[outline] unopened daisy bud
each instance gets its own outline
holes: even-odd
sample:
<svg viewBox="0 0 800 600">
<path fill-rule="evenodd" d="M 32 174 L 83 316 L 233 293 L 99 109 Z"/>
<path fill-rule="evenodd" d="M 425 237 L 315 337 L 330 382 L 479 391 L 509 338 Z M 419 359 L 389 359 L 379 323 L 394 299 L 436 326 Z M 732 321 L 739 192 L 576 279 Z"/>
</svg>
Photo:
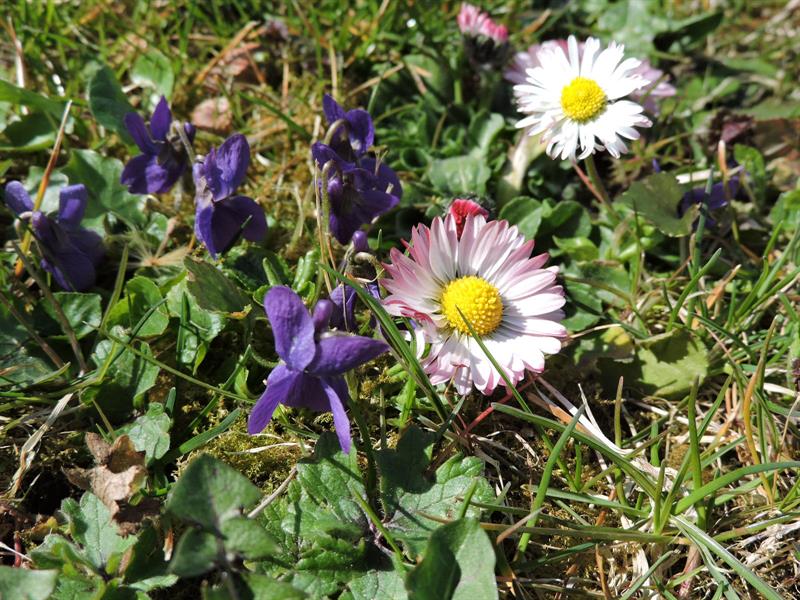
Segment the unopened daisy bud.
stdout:
<svg viewBox="0 0 800 600">
<path fill-rule="evenodd" d="M 475 65 L 484 67 L 503 64 L 507 56 L 509 47 L 508 42 L 508 31 L 506 26 L 497 23 L 491 19 L 490 15 L 482 11 L 477 7 L 464 2 L 457 17 L 459 28 L 464 38 L 466 53 L 471 63 Z"/>
<path fill-rule="evenodd" d="M 454 218 L 456 226 L 458 237 L 462 235 L 467 216 L 472 215 L 481 215 L 487 220 L 489 216 L 489 212 L 479 204 L 471 200 L 465 199 L 454 199 L 448 210 L 449 214 Z"/>
</svg>

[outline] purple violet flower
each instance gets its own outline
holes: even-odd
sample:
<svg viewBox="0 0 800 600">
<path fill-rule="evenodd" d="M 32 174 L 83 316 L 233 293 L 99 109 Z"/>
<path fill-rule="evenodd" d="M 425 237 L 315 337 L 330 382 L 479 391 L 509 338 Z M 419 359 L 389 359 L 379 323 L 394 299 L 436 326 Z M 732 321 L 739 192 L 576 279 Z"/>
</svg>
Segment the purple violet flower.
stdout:
<svg viewBox="0 0 800 600">
<path fill-rule="evenodd" d="M 248 421 L 248 432 L 253 435 L 262 431 L 269 421 L 279 403 L 292 407 L 304 407 L 319 412 L 332 412 L 335 427 L 342 451 L 349 454 L 351 443 L 349 422 L 345 410 L 349 395 L 344 373 L 386 352 L 389 348 L 384 342 L 366 337 L 338 334 L 328 331 L 328 323 L 332 310 L 332 302 L 320 299 L 311 316 L 299 296 L 288 287 L 278 286 L 270 289 L 264 297 L 265 310 L 273 330 L 276 352 L 282 360 L 268 376 L 266 389 L 255 405 Z"/>
<path fill-rule="evenodd" d="M 367 111 L 362 109 L 354 109 L 346 112 L 330 95 L 325 94 L 323 98 L 323 112 L 329 126 L 342 119 L 346 124 L 336 130 L 330 144 L 331 148 L 342 157 L 352 162 L 364 155 L 374 142 L 374 127 L 371 117 Z"/>
<path fill-rule="evenodd" d="M 355 290 L 348 285 L 340 284 L 330 293 L 330 301 L 333 305 L 330 320 L 330 326 L 340 331 L 356 332 L 358 328 L 355 318 L 355 306 L 357 298 L 357 294 Z"/>
<path fill-rule="evenodd" d="M 172 117 L 166 98 L 162 96 L 151 117 L 149 129 L 138 113 L 128 113 L 124 118 L 124 122 L 131 136 L 141 151 L 140 155 L 136 156 L 127 163 L 120 177 L 121 184 L 128 186 L 129 191 L 134 194 L 157 193 L 164 193 L 170 190 L 183 173 L 188 163 L 185 150 L 178 135 L 169 136 Z M 195 134 L 195 127 L 187 122 L 183 128 L 189 140 L 193 141 Z"/>
<path fill-rule="evenodd" d="M 735 199 L 738 193 L 740 185 L 739 180 L 739 175 L 735 175 L 730 177 L 727 183 L 727 191 L 725 184 L 721 181 L 712 185 L 710 193 L 707 193 L 705 187 L 694 188 L 684 193 L 678 206 L 678 214 L 681 218 L 692 205 L 704 205 L 709 212 L 718 210 L 726 206 L 730 199 Z M 661 173 L 660 163 L 654 158 L 652 162 L 654 172 Z M 713 218 L 707 217 L 706 224 L 710 226 L 715 226 L 716 222 Z M 697 227 L 697 220 L 693 225 Z"/>
<path fill-rule="evenodd" d="M 370 116 L 366 111 L 358 109 L 346 111 L 327 94 L 323 100 L 323 109 L 329 125 L 341 120 L 345 122 L 334 132 L 330 145 L 318 142 L 312 146 L 312 156 L 321 170 L 328 163 L 332 163 L 326 181 L 319 184 L 327 186 L 330 205 L 330 231 L 340 243 L 347 244 L 359 228 L 397 205 L 402 195 L 402 188 L 395 172 L 387 165 L 364 154 L 374 141 L 374 127 Z"/>
<path fill-rule="evenodd" d="M 193 165 L 193 172 L 196 188 L 196 201 L 195 234 L 199 241 L 203 243 L 214 258 L 231 248 L 241 235 L 246 239 L 254 242 L 262 240 L 266 234 L 267 228 L 266 218 L 262 209 L 252 198 L 241 195 L 234 195 L 235 190 L 243 183 L 250 158 L 250 148 L 245 136 L 241 134 L 235 134 L 230 137 L 217 149 L 211 148 L 207 156 Z"/>
<path fill-rule="evenodd" d="M 88 194 L 84 185 L 80 184 L 67 186 L 61 189 L 59 197 L 59 208 L 55 217 L 47 215 L 40 211 L 34 211 L 34 204 L 24 186 L 16 181 L 12 181 L 5 187 L 5 203 L 21 219 L 30 219 L 31 228 L 42 252 L 41 267 L 51 274 L 60 287 L 69 291 L 83 291 L 92 287 L 96 278 L 96 269 L 105 254 L 101 237 L 96 233 L 80 226 L 88 199 Z"/>
<path fill-rule="evenodd" d="M 709 193 L 706 193 L 705 187 L 694 188 L 684 194 L 679 205 L 678 210 L 679 216 L 683 216 L 691 206 L 696 204 L 701 205 L 705 204 L 708 211 L 715 211 L 724 207 L 728 204 L 729 200 L 735 198 L 739 190 L 739 176 L 735 175 L 728 180 L 727 185 L 727 191 L 724 183 L 720 182 L 713 184 Z M 713 226 L 717 223 L 713 218 L 707 217 L 706 222 L 708 226 Z"/>
</svg>

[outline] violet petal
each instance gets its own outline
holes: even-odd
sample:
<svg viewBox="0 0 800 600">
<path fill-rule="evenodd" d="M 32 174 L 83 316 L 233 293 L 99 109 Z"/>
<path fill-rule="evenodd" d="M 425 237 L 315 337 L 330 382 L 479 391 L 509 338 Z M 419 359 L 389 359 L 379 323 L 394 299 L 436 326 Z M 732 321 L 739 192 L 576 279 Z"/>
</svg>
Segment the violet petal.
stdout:
<svg viewBox="0 0 800 600">
<path fill-rule="evenodd" d="M 88 198 L 88 192 L 83 184 L 77 184 L 64 187 L 60 190 L 58 218 L 59 222 L 73 227 L 77 227 L 83 218 Z"/>
<path fill-rule="evenodd" d="M 33 202 L 24 186 L 19 181 L 10 181 L 5 188 L 5 202 L 10 209 L 17 215 L 33 210 Z"/>
<path fill-rule="evenodd" d="M 172 119 L 171 111 L 165 97 L 162 95 L 152 114 L 150 124 L 150 128 L 152 135 L 155 140 L 166 140 L 168 135 Z"/>
<path fill-rule="evenodd" d="M 300 298 L 293 290 L 284 286 L 277 286 L 270 289 L 265 296 L 264 301 L 265 312 L 272 326 L 275 342 L 276 351 L 291 369 L 298 370 L 303 370 L 312 362 L 316 353 L 316 347 L 314 337 L 315 330 L 311 316 Z"/>
<path fill-rule="evenodd" d="M 132 112 L 126 114 L 123 120 L 125 125 L 134 141 L 141 151 L 145 154 L 154 155 L 158 153 L 157 147 L 153 141 L 142 117 L 137 113 Z"/>
<path fill-rule="evenodd" d="M 302 373 L 292 371 L 280 363 L 270 374 L 267 380 L 267 387 L 253 408 L 248 419 L 248 433 L 252 435 L 261 432 L 269 422 L 278 404 L 283 401 L 294 398 L 301 386 Z"/>
<path fill-rule="evenodd" d="M 317 343 L 317 354 L 307 367 L 308 372 L 322 377 L 342 374 L 381 355 L 389 349 L 388 345 L 382 341 L 360 336 L 334 334 L 323 338 Z"/>
<path fill-rule="evenodd" d="M 250 149 L 246 137 L 241 134 L 234 134 L 223 143 L 216 152 L 210 152 L 205 161 L 204 175 L 208 183 L 208 187 L 212 191 L 214 200 L 220 200 L 233 194 L 238 187 L 243 183 L 250 160 Z"/>
<path fill-rule="evenodd" d="M 335 430 L 342 450 L 345 454 L 349 454 L 351 446 L 350 423 L 345 410 L 345 404 L 349 398 L 349 394 L 346 383 L 342 377 L 322 378 L 321 383 L 330 403 L 330 407 L 333 417 Z"/>
</svg>

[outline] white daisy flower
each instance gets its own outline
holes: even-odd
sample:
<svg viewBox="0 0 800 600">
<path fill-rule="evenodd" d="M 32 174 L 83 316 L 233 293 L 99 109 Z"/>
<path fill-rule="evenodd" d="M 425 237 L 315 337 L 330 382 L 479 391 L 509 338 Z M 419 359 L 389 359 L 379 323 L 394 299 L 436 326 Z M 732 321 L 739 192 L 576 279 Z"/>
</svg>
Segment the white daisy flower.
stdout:
<svg viewBox="0 0 800 600">
<path fill-rule="evenodd" d="M 519 111 L 528 115 L 515 125 L 519 128 L 528 128 L 530 135 L 542 134 L 542 141 L 547 143 L 547 154 L 553 158 L 574 159 L 580 146 L 580 154 L 576 157 L 583 160 L 597 150 L 605 149 L 616 158 L 628 150 L 624 138 L 631 140 L 638 139 L 640 134 L 634 127 L 649 127 L 653 123 L 643 115 L 643 106 L 624 98 L 651 83 L 648 79 L 634 73 L 642 62 L 632 58 L 623 60 L 624 46 L 613 42 L 600 52 L 600 42 L 595 38 L 588 38 L 581 53 L 575 36 L 569 36 L 567 52 L 557 44 L 543 45 L 537 56 L 539 66 L 526 70 L 526 82 L 514 87 Z"/>
<path fill-rule="evenodd" d="M 462 312 L 513 385 L 521 380 L 526 371 L 543 372 L 545 354 L 557 353 L 567 332 L 559 322 L 564 315 L 561 309 L 565 302 L 563 289 L 555 283 L 558 267 L 543 268 L 548 256 L 544 254 L 531 258 L 533 242 L 525 240 L 516 227 L 503 220 L 487 222 L 482 214 L 467 215 L 460 237 L 456 217 L 450 213 L 445 219 L 435 218 L 430 228 L 420 224 L 413 230 L 407 256 L 395 249 L 391 252 L 392 264 L 384 265 L 389 278 L 380 281 L 389 293 L 384 302 L 387 312 L 415 320 L 421 327 L 421 337 L 431 345 L 421 364 L 434 384 L 451 381 L 460 394 L 468 393 L 474 384 L 482 393 L 489 394 L 499 385 L 505 385 L 503 378 L 471 335 Z"/>
</svg>

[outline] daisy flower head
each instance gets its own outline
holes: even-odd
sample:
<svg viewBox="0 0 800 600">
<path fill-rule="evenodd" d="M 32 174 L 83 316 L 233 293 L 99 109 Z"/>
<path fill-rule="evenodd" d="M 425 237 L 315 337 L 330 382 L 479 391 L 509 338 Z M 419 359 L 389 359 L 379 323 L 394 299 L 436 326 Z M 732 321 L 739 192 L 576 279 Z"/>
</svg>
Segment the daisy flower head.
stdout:
<svg viewBox="0 0 800 600">
<path fill-rule="evenodd" d="M 471 334 L 467 321 L 513 384 L 519 382 L 527 370 L 539 373 L 544 369 L 544 355 L 558 353 L 567 330 L 560 323 L 564 315 L 561 309 L 565 302 L 563 288 L 556 284 L 557 267 L 544 268 L 548 255 L 531 256 L 533 244 L 505 220 L 487 221 L 483 214 L 467 215 L 460 237 L 456 215 L 449 214 L 444 218 L 435 218 L 430 228 L 422 224 L 413 229 L 407 256 L 396 249 L 391 250 L 392 264 L 384 265 L 388 276 L 380 282 L 389 293 L 383 302 L 388 313 L 414 319 L 420 326 L 420 335 L 430 346 L 421 363 L 435 385 L 451 381 L 460 394 L 468 393 L 473 385 L 486 395 L 506 382 Z"/>
<path fill-rule="evenodd" d="M 676 88 L 668 82 L 663 71 L 656 68 L 646 59 L 642 59 L 639 66 L 630 72 L 631 75 L 638 75 L 647 80 L 647 84 L 643 87 L 633 91 L 630 95 L 631 99 L 642 104 L 647 112 L 655 115 L 659 114 L 659 102 L 664 98 L 674 96 L 677 92 Z M 566 39 L 556 39 L 529 46 L 527 50 L 518 52 L 513 57 L 504 72 L 504 78 L 514 84 L 525 84 L 527 79 L 527 70 L 540 66 L 538 55 L 541 50 L 547 48 L 559 48 L 563 51 L 568 53 L 568 43 Z M 579 57 L 582 57 L 585 46 L 585 41 L 578 44 Z M 514 93 L 518 97 L 522 94 L 515 88 Z"/>
<path fill-rule="evenodd" d="M 601 50 L 600 42 L 595 38 L 588 38 L 581 53 L 575 36 L 569 36 L 566 51 L 557 44 L 544 45 L 537 54 L 539 65 L 526 70 L 525 82 L 514 87 L 519 111 L 527 115 L 515 125 L 519 128 L 527 128 L 530 135 L 541 134 L 549 156 L 564 159 L 584 159 L 596 151 L 605 149 L 616 158 L 628 150 L 624 139 L 635 140 L 641 135 L 634 127 L 648 127 L 653 124 L 643 113 L 642 105 L 625 98 L 648 85 L 649 81 L 633 72 L 641 65 L 641 60 L 630 58 L 623 60 L 624 46 L 613 42 L 605 49 Z"/>
</svg>

